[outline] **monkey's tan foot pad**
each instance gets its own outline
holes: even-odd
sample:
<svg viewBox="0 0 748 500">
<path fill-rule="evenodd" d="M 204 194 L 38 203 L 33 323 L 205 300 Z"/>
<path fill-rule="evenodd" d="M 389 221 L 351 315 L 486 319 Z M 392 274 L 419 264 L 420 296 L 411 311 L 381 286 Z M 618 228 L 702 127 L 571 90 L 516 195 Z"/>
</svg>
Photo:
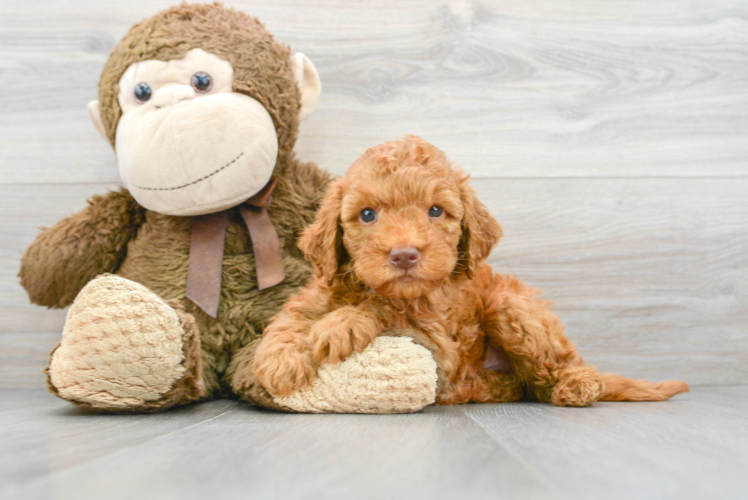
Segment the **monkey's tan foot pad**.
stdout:
<svg viewBox="0 0 748 500">
<path fill-rule="evenodd" d="M 360 354 L 353 354 L 340 364 L 328 364 L 321 366 L 312 385 L 289 396 L 273 398 L 275 403 L 297 412 L 318 413 L 405 413 L 416 412 L 435 401 L 437 382 L 437 365 L 429 351 L 406 337 L 378 337 Z"/>
<path fill-rule="evenodd" d="M 89 282 L 78 295 L 68 312 L 60 345 L 53 351 L 48 372 L 49 388 L 62 398 L 93 409 L 132 411 L 144 410 L 163 398 L 184 374 L 183 355 L 184 330 L 177 312 L 159 297 L 142 285 L 115 275 L 103 275 Z"/>
</svg>

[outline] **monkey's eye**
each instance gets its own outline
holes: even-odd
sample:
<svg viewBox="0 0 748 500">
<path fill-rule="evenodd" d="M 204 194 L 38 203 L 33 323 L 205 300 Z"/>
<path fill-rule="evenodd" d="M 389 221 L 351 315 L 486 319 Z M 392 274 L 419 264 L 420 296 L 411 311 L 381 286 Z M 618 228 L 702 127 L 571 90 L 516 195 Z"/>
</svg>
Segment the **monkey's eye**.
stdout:
<svg viewBox="0 0 748 500">
<path fill-rule="evenodd" d="M 367 224 L 376 221 L 377 215 L 375 211 L 372 208 L 368 207 L 363 209 L 360 213 L 360 219 L 362 222 Z"/>
<path fill-rule="evenodd" d="M 152 89 L 148 84 L 144 82 L 140 82 L 135 86 L 134 90 L 134 94 L 135 98 L 139 103 L 143 103 L 147 101 L 151 98 L 152 94 Z"/>
<path fill-rule="evenodd" d="M 431 207 L 430 208 L 428 212 L 429 217 L 433 218 L 437 218 L 443 215 L 444 211 L 442 207 L 435 205 Z"/>
<path fill-rule="evenodd" d="M 195 91 L 199 93 L 206 93 L 211 89 L 212 85 L 212 79 L 210 75 L 203 71 L 201 71 L 194 74 L 191 79 L 191 84 Z"/>
</svg>

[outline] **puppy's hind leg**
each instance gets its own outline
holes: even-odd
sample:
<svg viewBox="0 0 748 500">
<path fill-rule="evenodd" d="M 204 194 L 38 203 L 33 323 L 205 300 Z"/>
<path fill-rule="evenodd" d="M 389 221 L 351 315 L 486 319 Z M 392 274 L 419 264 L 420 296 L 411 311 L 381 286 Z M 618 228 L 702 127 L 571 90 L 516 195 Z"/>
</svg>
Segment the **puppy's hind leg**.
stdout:
<svg viewBox="0 0 748 500">
<path fill-rule="evenodd" d="M 498 403 L 519 401 L 524 395 L 524 385 L 514 374 L 482 368 L 476 371 L 473 375 L 466 377 L 455 383 L 447 385 L 437 398 L 437 404 Z"/>
<path fill-rule="evenodd" d="M 503 347 L 509 357 L 516 376 L 532 389 L 538 400 L 562 406 L 590 406 L 599 399 L 604 389 L 603 377 L 592 366 L 585 366 L 583 360 L 572 343 L 564 335 L 562 324 L 550 310 L 546 302 L 533 298 L 534 292 L 515 279 L 496 276 L 494 287 L 484 298 L 485 305 L 484 320 L 487 334 L 492 342 Z"/>
</svg>

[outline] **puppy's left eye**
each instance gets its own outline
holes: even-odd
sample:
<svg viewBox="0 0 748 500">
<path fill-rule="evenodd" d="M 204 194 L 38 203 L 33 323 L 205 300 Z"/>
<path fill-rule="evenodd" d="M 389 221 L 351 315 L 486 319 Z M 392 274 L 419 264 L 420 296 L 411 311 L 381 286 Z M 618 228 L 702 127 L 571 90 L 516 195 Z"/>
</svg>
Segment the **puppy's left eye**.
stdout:
<svg viewBox="0 0 748 500">
<path fill-rule="evenodd" d="M 442 207 L 435 205 L 431 207 L 430 208 L 428 212 L 429 217 L 433 218 L 437 218 L 443 215 L 444 211 Z"/>
<path fill-rule="evenodd" d="M 375 211 L 371 208 L 368 207 L 363 209 L 360 213 L 360 220 L 364 223 L 370 223 L 376 221 L 377 215 Z"/>
</svg>

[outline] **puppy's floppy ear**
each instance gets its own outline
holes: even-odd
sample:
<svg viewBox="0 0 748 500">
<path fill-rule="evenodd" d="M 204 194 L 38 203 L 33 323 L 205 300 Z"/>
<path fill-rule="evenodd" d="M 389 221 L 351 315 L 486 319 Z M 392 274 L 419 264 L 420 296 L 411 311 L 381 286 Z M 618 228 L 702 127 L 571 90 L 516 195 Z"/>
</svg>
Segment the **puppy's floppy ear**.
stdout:
<svg viewBox="0 0 748 500">
<path fill-rule="evenodd" d="M 342 197 L 342 185 L 343 179 L 337 179 L 331 183 L 313 224 L 305 229 L 298 242 L 298 246 L 310 261 L 313 267 L 316 276 L 325 278 L 330 281 L 338 269 L 339 261 L 344 251 L 342 241 L 342 230 L 340 224 Z"/>
<path fill-rule="evenodd" d="M 494 246 L 498 243 L 503 233 L 497 221 L 491 215 L 488 209 L 477 197 L 474 191 L 467 183 L 467 177 L 460 182 L 460 195 L 464 210 L 462 222 L 462 235 L 459 245 L 459 258 L 458 269 L 464 271 L 468 278 L 473 278 L 476 269 L 486 260 Z"/>
</svg>

